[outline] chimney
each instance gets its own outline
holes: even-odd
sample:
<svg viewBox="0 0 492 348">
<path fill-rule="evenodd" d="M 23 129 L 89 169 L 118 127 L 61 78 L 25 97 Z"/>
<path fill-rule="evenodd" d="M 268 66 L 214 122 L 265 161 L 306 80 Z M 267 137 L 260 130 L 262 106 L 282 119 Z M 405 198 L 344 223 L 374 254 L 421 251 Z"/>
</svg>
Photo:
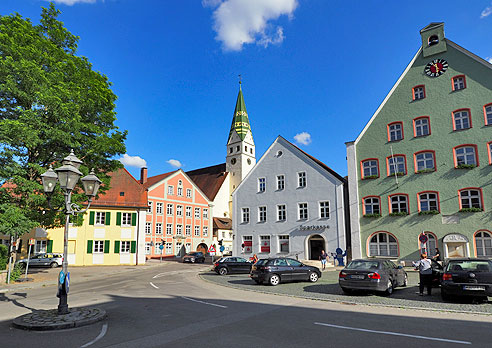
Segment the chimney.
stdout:
<svg viewBox="0 0 492 348">
<path fill-rule="evenodd" d="M 146 167 L 142 167 L 141 169 L 140 178 L 140 182 L 141 184 L 145 184 L 147 181 L 147 169 Z"/>
</svg>

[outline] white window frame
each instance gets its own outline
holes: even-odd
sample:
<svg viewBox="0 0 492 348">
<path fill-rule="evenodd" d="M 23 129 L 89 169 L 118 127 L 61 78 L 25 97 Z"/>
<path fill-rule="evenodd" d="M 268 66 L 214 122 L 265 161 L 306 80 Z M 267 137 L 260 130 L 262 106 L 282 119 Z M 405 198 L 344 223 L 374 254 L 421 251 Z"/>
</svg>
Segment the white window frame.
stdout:
<svg viewBox="0 0 492 348">
<path fill-rule="evenodd" d="M 408 196 L 406 195 L 397 195 L 399 194 L 390 196 L 390 206 L 391 210 L 390 213 L 395 213 L 404 212 L 409 213 L 409 207 Z M 404 207 L 405 209 L 402 208 Z"/>
<path fill-rule="evenodd" d="M 492 256 L 492 235 L 490 232 L 481 230 L 475 235 L 476 249 L 477 253 L 477 257 L 482 257 L 491 258 Z"/>
<path fill-rule="evenodd" d="M 191 218 L 192 216 L 192 207 L 190 206 L 186 206 L 185 211 L 185 215 L 187 218 Z"/>
<path fill-rule="evenodd" d="M 160 249 L 160 245 L 163 243 L 157 242 L 154 245 L 154 254 L 160 255 L 162 254 L 162 250 Z"/>
<path fill-rule="evenodd" d="M 367 160 L 363 160 L 362 162 L 363 174 L 363 178 L 365 178 L 371 176 L 379 176 L 379 174 L 378 161 L 374 159 L 369 159 Z"/>
<path fill-rule="evenodd" d="M 101 226 L 105 225 L 105 220 L 106 212 L 95 212 L 95 225 L 97 226 Z"/>
<path fill-rule="evenodd" d="M 246 236 L 242 236 L 242 244 L 246 244 L 247 242 L 251 242 L 251 246 L 250 247 L 245 245 L 241 252 L 247 254 L 251 254 L 253 251 L 253 236 L 251 235 L 244 235 Z"/>
<path fill-rule="evenodd" d="M 120 253 L 130 253 L 131 242 L 129 241 L 121 241 L 120 244 Z"/>
<path fill-rule="evenodd" d="M 298 220 L 308 220 L 309 218 L 308 207 L 308 203 L 306 202 L 302 202 L 298 203 Z"/>
<path fill-rule="evenodd" d="M 194 211 L 195 213 L 194 217 L 196 218 L 194 219 L 200 219 L 200 209 L 199 207 L 195 207 Z"/>
<path fill-rule="evenodd" d="M 181 187 L 177 187 L 177 196 L 182 197 L 183 195 L 183 188 Z"/>
<path fill-rule="evenodd" d="M 174 195 L 174 186 L 170 185 L 168 185 L 168 195 Z"/>
<path fill-rule="evenodd" d="M 176 234 L 179 235 L 184 235 L 182 234 L 183 226 L 182 224 L 181 224 L 177 224 L 176 227 Z"/>
<path fill-rule="evenodd" d="M 186 198 L 192 198 L 192 190 L 188 188 L 186 190 Z"/>
<path fill-rule="evenodd" d="M 45 253 L 47 252 L 47 240 L 36 240 L 34 254 Z"/>
<path fill-rule="evenodd" d="M 290 251 L 290 240 L 289 235 L 278 235 L 278 247 L 279 253 L 289 253 Z M 287 250 L 282 250 L 282 245 L 285 245 L 285 242 L 287 246 Z"/>
<path fill-rule="evenodd" d="M 277 175 L 277 190 L 280 191 L 285 189 L 285 175 L 281 174 L 282 175 Z"/>
<path fill-rule="evenodd" d="M 166 206 L 166 215 L 170 215 L 172 216 L 174 212 L 173 204 L 168 203 Z"/>
<path fill-rule="evenodd" d="M 432 152 L 420 152 L 415 155 L 415 160 L 417 167 L 416 169 L 417 171 L 429 169 L 435 170 L 435 162 L 434 153 Z M 432 161 L 432 166 L 429 166 L 429 161 Z"/>
<path fill-rule="evenodd" d="M 181 205 L 176 205 L 176 216 L 183 216 L 183 206 Z"/>
<path fill-rule="evenodd" d="M 127 212 L 122 212 L 121 221 L 121 226 L 125 226 L 126 227 L 131 226 L 132 214 L 133 213 Z"/>
<path fill-rule="evenodd" d="M 266 178 L 262 177 L 263 178 L 258 178 L 258 192 L 265 192 L 266 190 Z"/>
<path fill-rule="evenodd" d="M 414 100 L 420 100 L 425 98 L 424 87 L 420 86 L 414 88 Z"/>
<path fill-rule="evenodd" d="M 146 222 L 145 227 L 145 234 L 150 235 L 151 233 L 152 227 L 152 223 L 150 222 Z"/>
<path fill-rule="evenodd" d="M 418 195 L 420 206 L 420 211 L 439 211 L 438 193 L 434 192 L 423 192 Z"/>
<path fill-rule="evenodd" d="M 364 215 L 373 214 L 381 214 L 380 198 L 378 197 L 367 197 L 365 198 L 364 199 Z M 377 211 L 375 211 L 375 207 L 377 207 Z"/>
<path fill-rule="evenodd" d="M 104 240 L 94 240 L 93 249 L 93 253 L 96 254 L 100 254 L 104 253 Z"/>
<path fill-rule="evenodd" d="M 173 224 L 171 223 L 167 223 L 166 226 L 166 235 L 168 236 L 172 236 L 173 234 Z"/>
<path fill-rule="evenodd" d="M 208 210 L 207 208 L 203 208 L 202 211 L 203 219 L 208 219 Z"/>
<path fill-rule="evenodd" d="M 414 120 L 415 133 L 415 137 L 426 136 L 430 134 L 429 119 L 428 117 L 422 117 Z"/>
<path fill-rule="evenodd" d="M 187 236 L 191 236 L 191 225 L 185 225 L 185 235 Z"/>
<path fill-rule="evenodd" d="M 203 226 L 203 237 L 208 237 L 208 226 Z"/>
<path fill-rule="evenodd" d="M 194 231 L 194 236 L 196 237 L 200 237 L 200 226 L 196 225 L 195 224 Z"/>
<path fill-rule="evenodd" d="M 486 125 L 492 125 L 492 105 L 489 105 L 485 107 L 485 113 Z"/>
<path fill-rule="evenodd" d="M 172 254 L 173 253 L 172 248 L 173 244 L 172 246 L 172 243 L 166 243 L 165 249 L 165 253 L 168 255 Z"/>
<path fill-rule="evenodd" d="M 483 205 L 482 196 L 480 190 L 476 189 L 468 189 L 464 190 L 460 190 L 459 193 L 461 204 L 461 209 L 472 208 L 478 208 L 483 209 Z"/>
<path fill-rule="evenodd" d="M 250 222 L 250 208 L 248 207 L 244 207 L 242 208 L 241 209 L 241 223 L 245 224 Z"/>
<path fill-rule="evenodd" d="M 156 205 L 156 214 L 160 214 L 159 215 L 163 214 L 163 203 L 161 202 L 157 202 Z"/>
<path fill-rule="evenodd" d="M 279 204 L 281 205 L 277 205 L 277 221 L 286 221 L 286 205 L 284 204 Z"/>
<path fill-rule="evenodd" d="M 388 160 L 388 175 L 390 176 L 394 176 L 395 172 L 400 173 L 407 174 L 405 157 L 401 155 L 394 155 L 393 157 L 389 157 Z"/>
<path fill-rule="evenodd" d="M 148 208 L 147 212 L 149 213 L 152 213 L 153 209 L 153 201 L 148 201 Z"/>
<path fill-rule="evenodd" d="M 389 137 L 389 141 L 398 141 L 403 139 L 403 128 L 402 123 L 398 122 L 397 123 L 393 123 L 389 125 L 388 126 Z"/>
<path fill-rule="evenodd" d="M 463 164 L 468 165 L 477 165 L 477 158 L 475 148 L 474 146 L 463 146 L 453 149 L 455 150 L 456 164 L 459 165 Z"/>
<path fill-rule="evenodd" d="M 460 110 L 455 112 L 454 111 L 453 115 L 455 130 L 462 130 L 471 128 L 471 121 L 470 112 L 467 110 Z"/>
<path fill-rule="evenodd" d="M 258 221 L 259 223 L 263 223 L 267 221 L 267 207 L 265 206 L 259 206 L 258 209 Z"/>
<path fill-rule="evenodd" d="M 382 232 L 378 232 L 370 237 L 369 246 L 369 253 L 371 257 L 375 256 L 384 257 L 398 257 L 398 244 L 396 238 L 388 233 Z M 384 238 L 378 238 L 380 234 L 386 235 L 386 240 L 379 241 Z M 371 240 L 376 236 L 376 241 L 374 242 Z M 374 253 L 374 249 L 378 250 Z"/>
<path fill-rule="evenodd" d="M 458 76 L 453 78 L 453 83 L 454 91 L 461 90 L 466 88 L 465 85 L 465 78 L 462 76 Z"/>
<path fill-rule="evenodd" d="M 262 253 L 270 253 L 272 252 L 271 245 L 271 236 L 269 235 L 260 235 L 259 238 L 259 247 L 260 245 L 259 252 Z M 263 245 L 266 242 L 269 249 L 269 251 L 262 251 L 262 247 L 267 247 Z"/>
<path fill-rule="evenodd" d="M 158 235 L 162 235 L 162 223 L 156 223 L 155 226 L 155 234 Z"/>
<path fill-rule="evenodd" d="M 297 173 L 298 183 L 297 182 L 298 186 L 296 187 L 300 188 L 303 188 L 307 186 L 307 175 L 305 171 L 302 171 Z"/>
<path fill-rule="evenodd" d="M 320 201 L 319 204 L 319 218 L 322 219 L 329 219 L 330 217 L 330 202 L 328 201 Z"/>
<path fill-rule="evenodd" d="M 147 255 L 151 254 L 151 242 L 146 242 L 145 245 L 145 254 Z"/>
</svg>

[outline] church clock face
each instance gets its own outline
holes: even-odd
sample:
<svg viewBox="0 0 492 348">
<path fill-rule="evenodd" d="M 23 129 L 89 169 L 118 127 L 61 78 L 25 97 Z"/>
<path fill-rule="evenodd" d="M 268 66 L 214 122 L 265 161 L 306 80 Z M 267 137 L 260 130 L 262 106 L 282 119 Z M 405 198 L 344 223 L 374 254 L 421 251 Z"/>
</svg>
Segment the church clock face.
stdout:
<svg viewBox="0 0 492 348">
<path fill-rule="evenodd" d="M 424 70 L 425 74 L 429 76 L 430 77 L 438 77 L 442 75 L 448 68 L 448 64 L 446 60 L 442 59 L 435 59 L 427 64 Z"/>
</svg>

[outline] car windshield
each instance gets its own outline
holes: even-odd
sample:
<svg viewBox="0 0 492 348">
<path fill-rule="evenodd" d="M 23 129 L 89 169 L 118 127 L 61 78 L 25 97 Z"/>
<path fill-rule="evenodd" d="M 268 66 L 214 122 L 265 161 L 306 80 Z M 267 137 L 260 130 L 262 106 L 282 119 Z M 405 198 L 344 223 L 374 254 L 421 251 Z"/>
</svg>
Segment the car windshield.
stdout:
<svg viewBox="0 0 492 348">
<path fill-rule="evenodd" d="M 266 259 L 261 259 L 257 261 L 256 264 L 258 266 L 264 265 L 270 260 Z"/>
<path fill-rule="evenodd" d="M 187 254 L 190 256 L 197 256 L 200 254 L 196 252 L 192 252 L 192 253 Z"/>
<path fill-rule="evenodd" d="M 367 260 L 353 260 L 355 261 L 351 261 L 347 266 L 346 269 L 362 269 L 366 270 L 371 269 L 378 269 L 379 267 L 379 261 Z"/>
<path fill-rule="evenodd" d="M 486 260 L 458 260 L 452 261 L 447 265 L 446 271 L 470 271 L 479 272 L 481 271 L 490 272 L 492 268 L 491 262 Z"/>
</svg>

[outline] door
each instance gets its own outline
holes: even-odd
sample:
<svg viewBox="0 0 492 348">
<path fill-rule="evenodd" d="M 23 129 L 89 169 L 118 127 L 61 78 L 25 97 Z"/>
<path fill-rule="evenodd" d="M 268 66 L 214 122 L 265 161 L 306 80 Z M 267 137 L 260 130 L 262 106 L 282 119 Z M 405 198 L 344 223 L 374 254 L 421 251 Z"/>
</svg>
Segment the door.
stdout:
<svg viewBox="0 0 492 348">
<path fill-rule="evenodd" d="M 280 258 L 279 259 L 275 259 L 272 266 L 271 265 L 272 270 L 271 273 L 275 273 L 280 275 L 281 281 L 288 281 L 292 280 L 292 276 L 294 271 L 292 266 L 291 266 L 287 263 L 286 259 Z"/>
<path fill-rule="evenodd" d="M 466 244 L 462 242 L 450 242 L 446 243 L 447 250 L 447 254 L 448 258 L 454 258 L 465 257 L 466 255 L 465 251 L 466 249 Z"/>
<path fill-rule="evenodd" d="M 325 242 L 323 238 L 319 235 L 314 235 L 310 237 L 308 247 L 309 245 L 309 259 L 312 260 L 319 260 L 320 255 L 322 250 L 327 250 L 325 247 Z"/>
<path fill-rule="evenodd" d="M 300 262 L 296 260 L 292 259 L 287 259 L 287 261 L 290 266 L 292 270 L 292 280 L 306 280 L 309 278 L 309 274 L 310 270 Z"/>
<path fill-rule="evenodd" d="M 237 257 L 237 271 L 243 273 L 249 273 L 251 267 L 251 263 L 247 261 L 247 260 L 243 258 Z"/>
</svg>

